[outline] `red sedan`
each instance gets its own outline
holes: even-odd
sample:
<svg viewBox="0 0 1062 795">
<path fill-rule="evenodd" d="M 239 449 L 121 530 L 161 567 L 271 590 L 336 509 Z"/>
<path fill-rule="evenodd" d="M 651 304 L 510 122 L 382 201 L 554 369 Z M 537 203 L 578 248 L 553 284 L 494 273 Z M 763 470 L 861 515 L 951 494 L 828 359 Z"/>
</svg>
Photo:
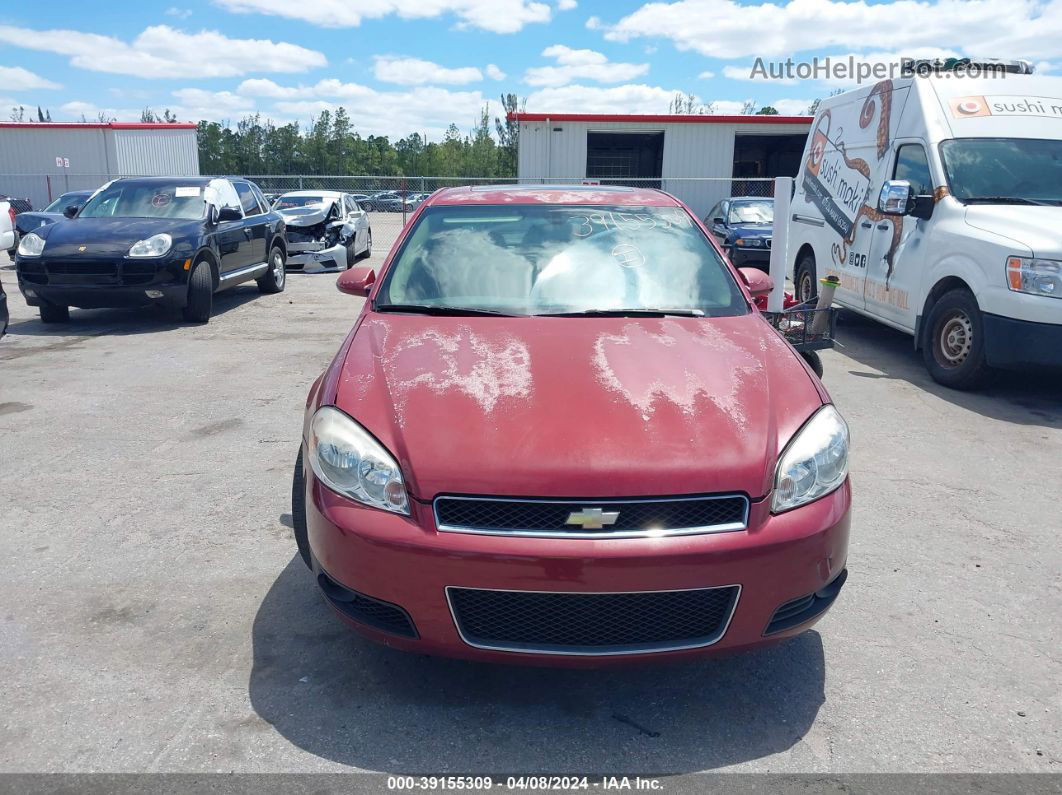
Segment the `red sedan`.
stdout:
<svg viewBox="0 0 1062 795">
<path fill-rule="evenodd" d="M 845 580 L 849 531 L 848 428 L 820 381 L 753 306 L 752 275 L 734 269 L 685 205 L 660 191 L 614 187 L 501 186 L 445 189 L 419 207 L 382 267 L 356 267 L 339 277 L 340 290 L 369 298 L 334 360 L 310 390 L 292 492 L 298 546 L 326 600 L 355 630 L 390 646 L 429 654 L 506 662 L 579 665 L 684 658 L 769 644 L 809 629 L 833 603 Z"/>
</svg>

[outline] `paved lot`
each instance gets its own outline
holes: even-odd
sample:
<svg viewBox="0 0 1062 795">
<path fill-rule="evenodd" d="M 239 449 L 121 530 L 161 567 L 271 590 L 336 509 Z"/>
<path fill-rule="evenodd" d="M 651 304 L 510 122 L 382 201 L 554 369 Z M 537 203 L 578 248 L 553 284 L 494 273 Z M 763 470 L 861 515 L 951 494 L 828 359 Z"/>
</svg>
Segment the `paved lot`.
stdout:
<svg viewBox="0 0 1062 795">
<path fill-rule="evenodd" d="M 848 322 L 841 330 L 844 347 L 825 356 L 826 383 L 853 427 L 855 503 L 849 582 L 835 609 L 815 630 L 772 650 L 697 664 L 602 672 L 575 672 L 475 665 L 401 654 L 364 643 L 333 618 L 295 554 L 288 501 L 305 390 L 331 358 L 359 308 L 359 300 L 337 293 L 332 274 L 292 274 L 284 294 L 260 297 L 252 283 L 219 297 L 209 326 L 188 327 L 151 312 L 76 311 L 68 327 L 44 327 L 15 292 L 11 330 L 0 349 L 0 771 L 300 771 L 687 772 L 726 767 L 749 771 L 1062 771 L 1062 600 L 1059 497 L 1062 488 L 1062 378 L 1014 377 L 980 396 L 948 392 L 931 383 L 905 337 L 872 323 Z M 7 291 L 16 290 L 12 271 L 0 268 Z"/>
</svg>

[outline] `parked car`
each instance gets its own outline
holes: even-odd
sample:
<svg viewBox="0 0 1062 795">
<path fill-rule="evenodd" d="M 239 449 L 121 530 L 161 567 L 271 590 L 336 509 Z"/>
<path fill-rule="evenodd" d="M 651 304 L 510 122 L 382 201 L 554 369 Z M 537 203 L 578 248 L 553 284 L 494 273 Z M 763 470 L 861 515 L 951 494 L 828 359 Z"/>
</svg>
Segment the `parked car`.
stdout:
<svg viewBox="0 0 1062 795">
<path fill-rule="evenodd" d="M 368 195 L 366 202 L 366 209 L 370 211 L 381 211 L 384 204 L 389 203 L 398 198 L 398 191 L 387 190 L 385 191 L 378 191 Z"/>
<path fill-rule="evenodd" d="M 709 213 L 704 221 L 736 267 L 751 265 L 764 270 L 769 270 L 770 253 L 773 228 L 773 199 L 756 197 L 732 197 L 719 202 Z"/>
<path fill-rule="evenodd" d="M 798 300 L 814 297 L 819 279 L 831 273 L 841 278 L 834 300 L 845 308 L 912 335 L 931 376 L 941 384 L 958 389 L 976 388 L 991 376 L 993 368 L 1062 368 L 1062 153 L 1062 133 L 1057 110 L 1062 104 L 1062 79 L 1023 74 L 954 80 L 946 74 L 937 77 L 892 79 L 825 99 L 819 105 L 796 185 L 788 226 L 788 248 Z"/>
<path fill-rule="evenodd" d="M 353 195 L 336 191 L 306 190 L 285 193 L 277 199 L 273 207 L 285 221 L 288 257 L 286 265 L 290 268 L 302 268 L 306 265 L 319 263 L 328 267 L 349 268 L 358 260 L 371 254 L 371 230 L 366 213 L 356 201 Z"/>
<path fill-rule="evenodd" d="M 10 256 L 14 256 L 14 252 L 18 244 L 18 239 L 16 209 L 14 203 L 5 197 L 0 199 L 0 250 L 6 250 Z"/>
<path fill-rule="evenodd" d="M 186 319 L 197 322 L 209 321 L 214 292 L 254 279 L 263 294 L 283 291 L 285 283 L 284 262 L 286 254 L 283 219 L 269 209 L 257 185 L 244 180 L 198 177 L 143 177 L 117 179 L 103 186 L 72 216 L 34 230 L 20 240 L 16 262 L 19 286 L 29 306 L 38 306 L 42 322 L 68 321 L 70 305 L 81 308 L 156 305 L 181 308 Z"/>
<path fill-rule="evenodd" d="M 64 212 L 68 206 L 78 208 L 92 195 L 93 191 L 72 191 L 61 195 L 40 211 L 29 211 L 21 213 L 16 216 L 16 226 L 20 237 L 25 235 L 41 226 L 58 221 L 64 217 Z"/>
<path fill-rule="evenodd" d="M 848 430 L 820 381 L 753 305 L 746 278 L 770 289 L 768 274 L 734 270 L 684 204 L 661 191 L 615 187 L 498 186 L 449 189 L 435 193 L 412 218 L 379 270 L 362 264 L 339 275 L 339 290 L 368 298 L 338 355 L 310 390 L 293 481 L 293 518 L 298 548 L 328 603 L 355 629 L 392 647 L 436 655 L 525 663 L 570 664 L 681 658 L 772 643 L 807 629 L 831 606 L 845 581 L 849 529 Z"/>
<path fill-rule="evenodd" d="M 5 336 L 9 321 L 9 311 L 7 303 L 7 296 L 3 287 L 2 281 L 0 281 L 0 337 Z"/>
</svg>

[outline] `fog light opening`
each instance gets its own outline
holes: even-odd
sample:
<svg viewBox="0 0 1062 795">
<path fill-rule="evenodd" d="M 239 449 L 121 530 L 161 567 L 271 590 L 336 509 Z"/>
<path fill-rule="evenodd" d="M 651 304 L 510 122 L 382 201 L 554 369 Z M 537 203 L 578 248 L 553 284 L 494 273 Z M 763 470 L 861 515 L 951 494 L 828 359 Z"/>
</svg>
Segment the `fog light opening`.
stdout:
<svg viewBox="0 0 1062 795">
<path fill-rule="evenodd" d="M 146 290 L 145 294 L 148 298 L 157 299 L 163 297 L 163 292 L 159 290 Z"/>
</svg>

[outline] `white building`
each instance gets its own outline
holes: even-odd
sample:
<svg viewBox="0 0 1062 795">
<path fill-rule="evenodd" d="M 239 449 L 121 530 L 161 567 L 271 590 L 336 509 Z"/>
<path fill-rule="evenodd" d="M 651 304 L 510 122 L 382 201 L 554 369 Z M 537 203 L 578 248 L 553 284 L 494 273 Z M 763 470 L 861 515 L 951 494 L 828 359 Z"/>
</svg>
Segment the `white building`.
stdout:
<svg viewBox="0 0 1062 795">
<path fill-rule="evenodd" d="M 521 182 L 579 181 L 583 180 L 621 183 L 632 180 L 648 180 L 628 184 L 646 184 L 661 188 L 684 200 L 701 218 L 718 200 L 733 195 L 770 195 L 770 183 L 755 183 L 747 180 L 796 175 L 812 117 L 791 116 L 630 115 L 516 113 L 509 117 L 519 123 L 518 176 Z"/>
</svg>

